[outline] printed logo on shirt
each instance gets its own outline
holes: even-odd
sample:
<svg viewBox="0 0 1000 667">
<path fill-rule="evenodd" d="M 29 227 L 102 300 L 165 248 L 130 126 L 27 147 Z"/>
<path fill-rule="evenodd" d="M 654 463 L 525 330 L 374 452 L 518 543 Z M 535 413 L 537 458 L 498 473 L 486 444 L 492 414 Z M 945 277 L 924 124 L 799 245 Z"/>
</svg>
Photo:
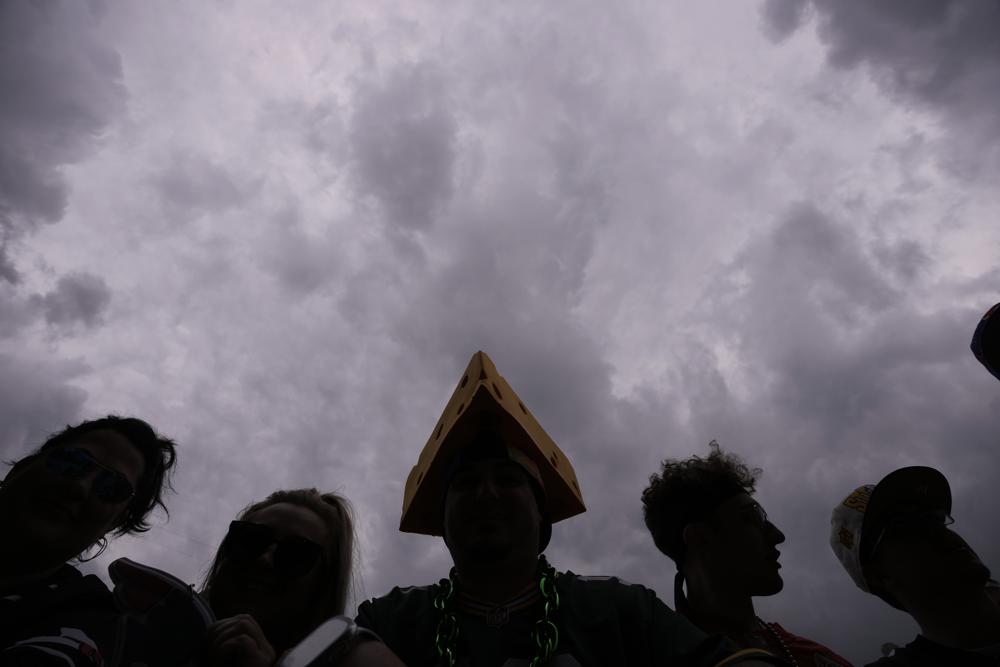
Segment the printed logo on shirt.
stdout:
<svg viewBox="0 0 1000 667">
<path fill-rule="evenodd" d="M 28 638 L 17 642 L 8 650 L 25 649 L 37 651 L 44 654 L 63 657 L 67 659 L 68 663 L 74 665 L 81 664 L 96 667 L 104 667 L 105 663 L 95 641 L 90 638 L 82 629 L 61 627 L 59 635 L 39 636 Z M 77 662 L 81 657 L 83 662 Z"/>
</svg>

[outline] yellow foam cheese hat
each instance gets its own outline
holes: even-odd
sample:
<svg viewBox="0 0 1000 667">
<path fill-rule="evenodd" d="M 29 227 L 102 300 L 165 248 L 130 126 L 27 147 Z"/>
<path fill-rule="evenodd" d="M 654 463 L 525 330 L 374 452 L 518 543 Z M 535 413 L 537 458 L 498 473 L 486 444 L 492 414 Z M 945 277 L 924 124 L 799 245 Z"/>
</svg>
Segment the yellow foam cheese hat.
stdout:
<svg viewBox="0 0 1000 667">
<path fill-rule="evenodd" d="M 499 429 L 502 442 L 528 456 L 538 469 L 546 497 L 546 508 L 553 523 L 586 511 L 573 467 L 568 459 L 528 410 L 485 353 L 480 351 L 474 354 L 406 481 L 400 526 L 400 531 L 431 535 L 442 535 L 442 505 L 446 468 L 459 450 L 467 446 L 474 446 L 479 432 L 485 420 L 492 422 L 491 427 Z"/>
</svg>

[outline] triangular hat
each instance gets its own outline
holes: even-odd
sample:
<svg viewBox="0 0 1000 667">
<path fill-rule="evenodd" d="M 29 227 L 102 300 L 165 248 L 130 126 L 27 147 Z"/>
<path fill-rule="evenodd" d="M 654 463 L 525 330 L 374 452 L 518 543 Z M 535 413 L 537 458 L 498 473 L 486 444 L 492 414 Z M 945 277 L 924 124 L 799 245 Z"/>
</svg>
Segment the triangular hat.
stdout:
<svg viewBox="0 0 1000 667">
<path fill-rule="evenodd" d="M 442 501 L 447 481 L 445 471 L 457 452 L 468 446 L 474 446 L 483 424 L 487 419 L 505 444 L 528 456 L 537 467 L 544 487 L 548 517 L 553 523 L 581 513 L 586 510 L 575 473 L 569 460 L 528 410 L 485 353 L 481 351 L 474 354 L 406 481 L 400 526 L 400 531 L 431 535 L 442 535 Z"/>
</svg>

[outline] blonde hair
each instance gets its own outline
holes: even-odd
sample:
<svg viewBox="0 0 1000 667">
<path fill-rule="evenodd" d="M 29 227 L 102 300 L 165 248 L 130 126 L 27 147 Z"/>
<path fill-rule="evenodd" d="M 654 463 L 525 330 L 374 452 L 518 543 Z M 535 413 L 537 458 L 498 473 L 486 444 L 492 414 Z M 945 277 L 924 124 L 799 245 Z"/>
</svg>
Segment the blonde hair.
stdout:
<svg viewBox="0 0 1000 667">
<path fill-rule="evenodd" d="M 353 587 L 352 572 L 355 556 L 353 511 L 347 499 L 337 493 L 322 493 L 314 488 L 303 489 L 279 490 L 272 493 L 263 500 L 249 505 L 240 512 L 238 519 L 246 519 L 266 507 L 280 503 L 287 503 L 303 507 L 315 513 L 325 525 L 328 535 L 328 543 L 324 545 L 328 561 L 323 593 L 319 598 L 314 608 L 303 615 L 311 625 L 297 632 L 302 638 L 327 618 L 344 613 L 348 597 Z M 203 592 L 208 593 L 220 564 L 221 546 L 215 557 L 204 582 Z"/>
</svg>

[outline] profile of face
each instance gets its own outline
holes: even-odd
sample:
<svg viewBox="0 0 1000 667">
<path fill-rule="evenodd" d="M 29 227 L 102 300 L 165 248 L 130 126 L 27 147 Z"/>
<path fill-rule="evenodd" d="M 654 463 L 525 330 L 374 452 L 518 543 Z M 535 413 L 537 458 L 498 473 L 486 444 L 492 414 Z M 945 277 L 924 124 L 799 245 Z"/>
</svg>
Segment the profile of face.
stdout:
<svg viewBox="0 0 1000 667">
<path fill-rule="evenodd" d="M 82 434 L 77 438 L 47 450 L 12 470 L 4 481 L 2 491 L 5 519 L 11 523 L 5 527 L 6 537 L 32 553 L 42 562 L 61 562 L 77 556 L 121 524 L 145 468 L 143 455 L 127 438 L 113 430 L 99 429 Z"/>
<path fill-rule="evenodd" d="M 888 522 L 876 541 L 865 573 L 872 584 L 887 591 L 905 606 L 908 601 L 935 600 L 955 592 L 983 590 L 990 578 L 990 571 L 964 539 L 950 528 L 951 518 L 942 511 L 916 513 L 899 517 Z"/>
<path fill-rule="evenodd" d="M 762 507 L 748 493 L 740 493 L 721 504 L 710 522 L 703 552 L 705 562 L 715 576 L 721 579 L 726 586 L 740 590 L 749 596 L 766 596 L 781 592 L 783 581 L 779 573 L 780 565 L 778 561 L 780 554 L 776 546 L 785 541 L 785 536 L 768 518 Z"/>
<path fill-rule="evenodd" d="M 218 567 L 210 583 L 209 601 L 217 617 L 221 618 L 243 613 L 253 616 L 272 642 L 282 643 L 285 637 L 311 618 L 318 600 L 325 594 L 324 577 L 328 575 L 325 565 L 331 562 L 330 536 L 322 519 L 311 510 L 299 504 L 279 502 L 261 508 L 233 523 L 220 549 Z"/>
<path fill-rule="evenodd" d="M 466 463 L 453 477 L 447 491 L 444 509 L 445 541 L 455 560 L 500 561 L 516 553 L 536 555 L 538 552 L 541 516 L 528 475 L 520 465 L 508 459 L 488 459 Z"/>
</svg>

